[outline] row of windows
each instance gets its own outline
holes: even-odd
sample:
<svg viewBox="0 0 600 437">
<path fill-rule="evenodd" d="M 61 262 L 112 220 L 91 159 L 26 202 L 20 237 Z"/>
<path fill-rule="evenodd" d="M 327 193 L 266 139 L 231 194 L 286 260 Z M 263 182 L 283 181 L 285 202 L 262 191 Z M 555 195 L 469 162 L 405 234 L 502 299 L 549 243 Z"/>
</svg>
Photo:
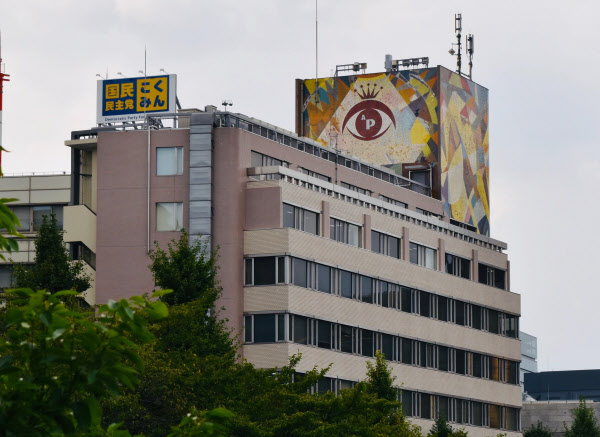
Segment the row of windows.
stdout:
<svg viewBox="0 0 600 437">
<path fill-rule="evenodd" d="M 283 203 L 283 226 L 297 229 L 319 235 L 319 220 L 321 214 L 298 207 Z M 362 227 L 357 225 L 334 218 L 330 218 L 330 238 L 336 241 L 352 245 L 356 247 L 362 247 Z M 371 231 L 371 251 L 400 259 L 401 259 L 401 238 L 375 231 Z M 437 250 L 411 241 L 409 247 L 410 252 L 409 259 L 411 263 L 435 270 L 437 269 Z M 471 260 L 455 255 L 447 253 L 445 257 L 445 272 L 466 279 L 471 279 Z M 479 282 L 505 290 L 505 271 L 483 264 L 479 264 Z"/>
<path fill-rule="evenodd" d="M 251 151 L 251 167 L 257 167 L 276 166 L 289 167 L 289 163 L 275 158 L 255 151 Z"/>
<path fill-rule="evenodd" d="M 404 389 L 397 389 L 397 398 L 401 401 L 404 414 L 408 417 L 412 417 L 435 420 L 442 416 L 450 422 L 465 425 L 484 426 L 492 428 L 513 431 L 520 431 L 520 410 L 516 408 L 503 406 L 476 401 L 420 392 Z M 351 388 L 356 384 L 355 382 L 338 378 L 325 377 L 320 380 L 310 389 L 311 393 L 323 394 L 330 392 L 338 394 L 342 389 Z M 294 377 L 295 381 L 301 380 L 303 373 L 296 373 Z"/>
<path fill-rule="evenodd" d="M 331 182 L 331 178 L 328 176 L 300 167 L 298 167 L 298 171 L 303 174 L 322 180 L 326 182 Z"/>
<path fill-rule="evenodd" d="M 49 218 L 51 214 L 55 214 L 58 228 L 63 229 L 63 205 L 52 205 L 20 206 L 14 205 L 16 206 L 9 206 L 10 210 L 18 217 L 21 226 L 16 229 L 20 232 L 37 232 L 43 221 L 43 216 L 48 216 Z"/>
<path fill-rule="evenodd" d="M 515 431 L 520 431 L 520 409 L 469 400 L 407 390 L 401 390 L 401 398 L 403 411 L 407 417 L 417 417 L 434 420 L 444 416 L 450 422 L 459 424 L 479 426 Z"/>
<path fill-rule="evenodd" d="M 518 385 L 519 363 L 512 361 L 442 345 L 434 344 L 412 339 L 292 314 L 257 314 L 245 316 L 245 343 L 292 342 L 310 346 L 374 358 L 376 350 L 380 350 L 388 361 L 480 378 Z"/>
<path fill-rule="evenodd" d="M 518 337 L 518 316 L 512 315 L 471 303 L 419 290 L 396 283 L 363 275 L 294 257 L 281 256 L 246 258 L 245 263 L 245 285 L 261 285 L 292 284 L 297 286 L 363 302 L 435 319 L 514 338 Z"/>
<path fill-rule="evenodd" d="M 404 202 L 399 201 L 385 196 L 383 195 L 379 195 L 380 199 L 385 202 L 404 208 L 408 208 L 408 204 Z"/>
</svg>

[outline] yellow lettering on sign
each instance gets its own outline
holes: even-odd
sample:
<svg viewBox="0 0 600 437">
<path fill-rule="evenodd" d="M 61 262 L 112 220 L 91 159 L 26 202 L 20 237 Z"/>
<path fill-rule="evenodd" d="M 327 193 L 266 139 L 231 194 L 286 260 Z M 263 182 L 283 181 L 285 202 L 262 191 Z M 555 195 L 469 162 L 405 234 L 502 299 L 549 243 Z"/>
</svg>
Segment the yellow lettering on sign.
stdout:
<svg viewBox="0 0 600 437">
<path fill-rule="evenodd" d="M 133 83 L 122 83 L 121 88 L 121 92 L 120 97 L 133 97 L 134 85 Z"/>
<path fill-rule="evenodd" d="M 125 102 L 125 109 L 134 109 L 134 103 L 133 99 L 126 99 Z"/>
<path fill-rule="evenodd" d="M 105 107 L 105 111 L 114 111 L 114 101 L 108 101 L 104 102 L 106 103 Z"/>
<path fill-rule="evenodd" d="M 121 100 L 117 100 L 115 104 L 115 108 L 118 112 L 119 111 L 124 109 L 124 102 Z"/>
<path fill-rule="evenodd" d="M 106 97 L 107 99 L 111 99 L 118 98 L 119 96 L 119 84 L 107 84 L 106 87 Z"/>
<path fill-rule="evenodd" d="M 168 76 L 163 76 L 161 77 L 145 78 L 137 80 L 137 100 L 136 111 L 141 112 L 148 111 L 148 112 L 165 110 L 168 109 Z"/>
</svg>

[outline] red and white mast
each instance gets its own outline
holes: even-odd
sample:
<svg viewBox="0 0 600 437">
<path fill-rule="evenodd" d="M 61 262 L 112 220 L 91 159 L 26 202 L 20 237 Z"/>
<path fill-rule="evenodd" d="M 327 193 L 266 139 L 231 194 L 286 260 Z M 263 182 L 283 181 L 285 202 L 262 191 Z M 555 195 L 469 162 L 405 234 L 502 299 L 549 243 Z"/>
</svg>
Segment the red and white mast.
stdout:
<svg viewBox="0 0 600 437">
<path fill-rule="evenodd" d="M 8 80 L 9 75 L 4 73 L 1 54 L 1 33 L 0 35 L 0 168 L 1 170 L 2 158 L 2 148 L 1 150 L 2 144 L 2 112 L 3 104 L 2 106 L 3 94 L 3 83 Z"/>
</svg>

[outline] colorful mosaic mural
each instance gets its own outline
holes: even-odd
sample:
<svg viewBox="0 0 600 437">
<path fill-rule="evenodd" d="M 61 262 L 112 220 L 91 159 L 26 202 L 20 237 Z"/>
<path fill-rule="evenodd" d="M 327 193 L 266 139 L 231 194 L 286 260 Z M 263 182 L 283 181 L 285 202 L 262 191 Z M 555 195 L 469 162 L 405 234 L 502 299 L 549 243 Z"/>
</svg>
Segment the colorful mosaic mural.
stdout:
<svg viewBox="0 0 600 437">
<path fill-rule="evenodd" d="M 442 131 L 440 164 L 441 168 L 441 195 L 447 215 L 456 220 L 476 227 L 479 233 L 489 236 L 489 147 L 488 124 L 488 90 L 481 86 L 444 68 L 440 68 L 440 115 Z"/>
<path fill-rule="evenodd" d="M 394 164 L 422 161 L 437 162 L 439 158 L 438 135 L 438 102 L 435 91 L 438 81 L 437 68 L 388 73 L 382 73 L 319 79 L 317 94 L 314 80 L 305 80 L 303 87 L 303 132 L 305 136 L 319 141 L 326 146 L 333 146 L 333 142 L 337 141 L 337 148 L 374 164 L 390 166 Z"/>
<path fill-rule="evenodd" d="M 302 116 L 300 133 L 303 135 L 372 163 L 389 167 L 401 174 L 402 164 L 423 163 L 434 163 L 434 196 L 443 201 L 446 214 L 450 218 L 475 227 L 480 234 L 489 235 L 489 188 L 488 89 L 442 67 L 437 67 L 396 72 L 356 75 L 319 79 L 317 91 L 314 78 L 302 81 L 302 102 L 298 109 Z"/>
</svg>

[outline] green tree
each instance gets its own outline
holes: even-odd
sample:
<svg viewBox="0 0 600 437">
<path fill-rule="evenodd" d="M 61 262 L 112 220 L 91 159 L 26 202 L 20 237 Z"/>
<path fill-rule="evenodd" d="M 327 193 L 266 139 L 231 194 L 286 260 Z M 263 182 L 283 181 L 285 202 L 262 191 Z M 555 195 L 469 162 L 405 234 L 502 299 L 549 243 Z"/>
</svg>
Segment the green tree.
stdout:
<svg viewBox="0 0 600 437">
<path fill-rule="evenodd" d="M 17 201 L 19 199 L 11 198 L 0 198 L 0 229 L 3 229 L 5 233 L 12 237 L 22 238 L 25 237 L 16 230 L 18 225 L 20 228 L 20 223 L 17 217 L 7 205 L 6 207 L 6 203 Z M 0 233 L 0 251 L 11 253 L 14 251 L 18 251 L 18 242 L 13 238 L 8 238 Z M 0 259 L 5 260 L 5 256 L 0 252 Z M 0 176 L 2 176 L 1 168 L 0 170 Z M 5 150 L 1 147 L 0 145 L 0 150 Z"/>
<path fill-rule="evenodd" d="M 397 398 L 397 389 L 392 385 L 396 378 L 391 376 L 391 370 L 386 361 L 383 353 L 379 350 L 376 352 L 375 363 L 367 362 L 367 378 L 366 382 L 368 391 L 373 394 L 382 399 L 386 399 L 390 401 L 395 401 Z"/>
<path fill-rule="evenodd" d="M 580 396 L 579 406 L 572 411 L 572 416 L 574 420 L 570 428 L 565 424 L 563 425 L 565 430 L 565 437 L 600 437 L 600 429 L 598 426 L 597 420 L 594 414 L 593 408 L 586 406 L 586 402 L 584 398 Z"/>
<path fill-rule="evenodd" d="M 453 437 L 454 430 L 447 421 L 446 417 L 440 415 L 430 430 L 428 434 L 429 437 Z"/>
<path fill-rule="evenodd" d="M 552 437 L 551 430 L 544 425 L 541 421 L 538 421 L 536 425 L 532 424 L 529 428 L 524 431 L 524 437 Z"/>
<path fill-rule="evenodd" d="M 17 288 L 30 288 L 34 290 L 46 290 L 52 293 L 64 290 L 74 290 L 81 293 L 90 287 L 90 277 L 84 273 L 84 267 L 82 261 L 71 261 L 63 239 L 64 231 L 58 228 L 55 215 L 53 213 L 50 217 L 44 216 L 36 237 L 35 248 L 36 259 L 35 264 L 28 266 L 21 264 L 16 265 L 13 274 L 13 285 Z"/>
<path fill-rule="evenodd" d="M 200 239 L 190 244 L 190 237 L 186 230 L 182 229 L 181 234 L 178 240 L 173 239 L 168 245 L 167 253 L 155 241 L 155 249 L 149 254 L 152 261 L 149 267 L 153 274 L 156 285 L 163 289 L 173 289 L 173 293 L 164 296 L 160 299 L 169 304 L 179 304 L 202 299 L 206 307 L 211 308 L 218 298 L 221 290 L 216 281 L 217 263 L 217 252 L 211 252 L 208 247 L 208 243 L 202 243 Z"/>
<path fill-rule="evenodd" d="M 99 399 L 119 393 L 123 387 L 132 387 L 139 382 L 139 375 L 143 368 L 143 363 L 138 354 L 139 348 L 135 343 L 148 343 L 153 337 L 147 328 L 147 320 L 165 318 L 168 310 L 162 301 L 151 302 L 139 296 L 99 306 L 98 315 L 73 310 L 62 302 L 61 297 L 78 294 L 72 290 L 51 293 L 45 290 L 16 289 L 6 292 L 13 295 L 10 308 L 0 314 L 0 391 L 2 398 L 0 405 L 0 427 L 6 435 L 72 435 L 82 433 L 99 433 L 102 413 Z"/>
</svg>

